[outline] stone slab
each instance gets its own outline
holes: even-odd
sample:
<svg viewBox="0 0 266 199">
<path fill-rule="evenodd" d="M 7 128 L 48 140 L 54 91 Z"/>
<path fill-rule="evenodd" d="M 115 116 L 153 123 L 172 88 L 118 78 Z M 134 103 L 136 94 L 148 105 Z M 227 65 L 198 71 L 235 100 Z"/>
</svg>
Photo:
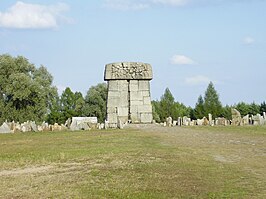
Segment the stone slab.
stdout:
<svg viewBox="0 0 266 199">
<path fill-rule="evenodd" d="M 7 123 L 3 123 L 0 127 L 0 133 L 4 133 L 2 134 L 7 133 L 11 133 L 12 132 L 10 128 Z"/>
<path fill-rule="evenodd" d="M 143 105 L 143 100 L 131 100 L 130 102 L 130 106 L 139 106 Z"/>
<path fill-rule="evenodd" d="M 143 99 L 142 93 L 137 91 L 131 91 L 130 94 L 130 100 L 135 101 L 142 101 Z"/>
<path fill-rule="evenodd" d="M 111 91 L 119 91 L 118 86 L 118 82 L 120 81 L 116 80 L 112 80 L 108 81 L 108 89 L 109 93 Z"/>
<path fill-rule="evenodd" d="M 116 113 L 117 113 L 117 107 L 107 107 L 107 112 L 108 114 L 111 113 L 109 114 Z"/>
<path fill-rule="evenodd" d="M 108 97 L 120 97 L 120 92 L 118 91 L 109 91 L 108 93 Z"/>
<path fill-rule="evenodd" d="M 130 113 L 138 113 L 138 106 L 136 105 L 131 105 L 130 108 Z"/>
<path fill-rule="evenodd" d="M 139 91 L 141 95 L 141 96 L 146 97 L 150 97 L 150 91 Z"/>
<path fill-rule="evenodd" d="M 140 116 L 141 123 L 152 123 L 153 118 L 152 113 L 141 113 Z"/>
<path fill-rule="evenodd" d="M 107 80 L 135 80 L 135 79 L 139 80 L 143 79 L 150 80 L 153 78 L 152 72 L 152 68 L 150 64 L 138 62 L 119 62 L 117 63 L 112 63 L 108 64 L 105 66 L 105 70 L 104 79 Z"/>
<path fill-rule="evenodd" d="M 105 65 L 104 80 L 123 80 L 142 79 L 151 80 L 152 78 L 152 69 L 150 64 L 138 62 L 120 62 L 116 63 L 113 63 Z"/>
<path fill-rule="evenodd" d="M 120 91 L 124 91 L 128 92 L 128 81 L 126 80 L 119 80 L 118 83 L 118 90 Z"/>
<path fill-rule="evenodd" d="M 143 106 L 139 106 L 138 109 L 139 113 L 152 113 L 152 106 L 150 105 L 141 105 Z"/>
<path fill-rule="evenodd" d="M 140 123 L 141 122 L 140 119 L 140 114 L 138 113 L 132 113 L 130 114 L 130 118 L 133 124 L 134 123 Z"/>
<path fill-rule="evenodd" d="M 129 83 L 129 90 L 130 92 L 135 91 L 139 91 L 139 85 L 138 80 L 130 80 Z"/>
<path fill-rule="evenodd" d="M 114 123 L 112 124 L 117 124 L 117 114 L 109 114 L 107 115 L 107 119 L 110 125 L 111 124 Z"/>
<path fill-rule="evenodd" d="M 124 116 L 128 117 L 129 110 L 128 107 L 118 107 L 117 109 L 117 113 L 120 118 L 120 116 Z"/>
<path fill-rule="evenodd" d="M 143 104 L 146 105 L 151 105 L 151 97 L 143 97 Z"/>
<path fill-rule="evenodd" d="M 150 86 L 149 81 L 145 80 L 139 80 L 139 87 L 138 85 L 139 91 L 150 91 Z"/>
<path fill-rule="evenodd" d="M 86 127 L 86 125 L 91 125 L 89 124 L 97 125 L 98 121 L 97 117 L 72 117 L 72 122 L 70 126 L 70 130 L 74 131 L 79 130 L 84 130 L 84 127 Z"/>
</svg>

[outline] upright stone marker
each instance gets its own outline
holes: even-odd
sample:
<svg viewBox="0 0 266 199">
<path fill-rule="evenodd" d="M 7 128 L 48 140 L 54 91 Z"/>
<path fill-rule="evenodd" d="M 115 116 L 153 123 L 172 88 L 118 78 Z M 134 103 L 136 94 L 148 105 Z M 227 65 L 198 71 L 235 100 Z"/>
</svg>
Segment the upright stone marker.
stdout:
<svg viewBox="0 0 266 199">
<path fill-rule="evenodd" d="M 150 64 L 135 62 L 121 62 L 119 63 L 115 63 L 107 64 L 105 68 L 105 73 L 104 78 L 108 83 L 107 111 L 107 118 L 110 127 L 117 127 L 118 122 L 127 123 L 129 120 L 133 123 L 152 123 L 152 110 L 150 90 L 150 80 L 152 80 L 152 68 Z"/>
</svg>

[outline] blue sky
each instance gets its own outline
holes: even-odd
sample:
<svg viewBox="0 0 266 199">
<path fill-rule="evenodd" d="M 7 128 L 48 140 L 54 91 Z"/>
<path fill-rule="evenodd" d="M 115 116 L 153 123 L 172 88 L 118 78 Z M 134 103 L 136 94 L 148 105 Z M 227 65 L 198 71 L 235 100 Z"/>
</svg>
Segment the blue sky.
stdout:
<svg viewBox="0 0 266 199">
<path fill-rule="evenodd" d="M 166 87 L 170 89 L 176 100 L 190 106 L 194 106 L 200 94 L 204 94 L 209 82 L 212 80 L 223 104 L 232 104 L 242 101 L 249 103 L 253 102 L 260 103 L 266 100 L 266 0 L 109 0 L 72 1 L 68 0 L 24 0 L 20 1 L 6 0 L 0 0 L 0 54 L 8 53 L 14 56 L 23 55 L 37 66 L 45 65 L 54 77 L 54 84 L 61 90 L 68 86 L 75 91 L 80 91 L 85 94 L 90 87 L 104 81 L 103 78 L 104 66 L 108 63 L 123 61 L 139 61 L 149 63 L 153 66 L 154 78 L 151 82 L 151 94 L 153 99 L 159 99 Z"/>
</svg>

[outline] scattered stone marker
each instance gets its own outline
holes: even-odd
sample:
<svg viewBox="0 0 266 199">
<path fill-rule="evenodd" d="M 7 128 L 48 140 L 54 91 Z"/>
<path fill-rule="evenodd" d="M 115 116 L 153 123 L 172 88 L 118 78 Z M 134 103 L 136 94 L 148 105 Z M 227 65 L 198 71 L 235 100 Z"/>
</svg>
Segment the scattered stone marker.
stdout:
<svg viewBox="0 0 266 199">
<path fill-rule="evenodd" d="M 212 114 L 209 113 L 208 115 L 209 125 L 213 126 L 212 125 Z"/>
<path fill-rule="evenodd" d="M 167 127 L 171 127 L 173 125 L 172 122 L 172 117 L 168 117 L 167 119 L 166 117 L 166 125 Z"/>
<path fill-rule="evenodd" d="M 70 130 L 72 131 L 83 130 L 89 130 L 91 128 L 95 129 L 97 128 L 97 124 L 98 122 L 97 117 L 72 117 L 72 122 L 70 126 Z"/>
<path fill-rule="evenodd" d="M 4 133 L 2 134 L 7 133 L 12 133 L 12 132 L 9 126 L 5 121 L 0 128 L 0 133 Z"/>
<path fill-rule="evenodd" d="M 232 118 L 232 125 L 235 126 L 239 126 L 241 124 L 241 120 L 242 120 L 240 112 L 236 109 L 232 108 L 231 110 Z"/>
<path fill-rule="evenodd" d="M 249 115 L 248 114 L 242 118 L 242 124 L 245 125 L 249 125 Z"/>
</svg>

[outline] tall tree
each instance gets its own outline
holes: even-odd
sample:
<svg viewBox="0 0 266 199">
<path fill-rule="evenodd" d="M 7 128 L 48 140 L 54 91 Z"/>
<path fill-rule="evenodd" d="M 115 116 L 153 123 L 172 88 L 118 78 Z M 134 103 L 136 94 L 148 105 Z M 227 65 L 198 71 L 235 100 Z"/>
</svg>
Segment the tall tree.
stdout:
<svg viewBox="0 0 266 199">
<path fill-rule="evenodd" d="M 97 117 L 99 122 L 104 122 L 104 121 L 106 117 L 106 112 L 107 94 L 107 87 L 106 83 L 101 83 L 94 86 L 90 87 L 85 98 L 85 103 L 83 111 L 85 116 L 92 116 Z"/>
<path fill-rule="evenodd" d="M 205 93 L 204 100 L 204 109 L 206 114 L 211 113 L 214 119 L 215 118 L 221 116 L 222 110 L 222 105 L 219 99 L 219 96 L 217 92 L 214 87 L 213 83 L 211 82 L 210 82 Z"/>
<path fill-rule="evenodd" d="M 173 118 L 177 119 L 178 117 L 189 116 L 191 112 L 191 107 L 186 107 L 183 103 L 177 102 L 175 102 L 174 105 L 175 105 L 175 109 L 174 109 L 175 111 L 173 115 Z"/>
<path fill-rule="evenodd" d="M 198 119 L 200 119 L 204 117 L 205 115 L 206 117 L 206 114 L 204 108 L 204 101 L 202 95 L 200 95 L 197 102 L 195 106 L 194 112 L 194 116 Z"/>
<path fill-rule="evenodd" d="M 0 122 L 3 122 L 5 120 L 13 120 L 21 122 L 29 120 L 40 121 L 44 120 L 47 114 L 49 109 L 49 105 L 56 94 L 56 88 L 52 86 L 53 79 L 51 75 L 44 66 L 37 68 L 32 64 L 25 58 L 21 56 L 15 57 L 6 54 L 4 55 L 0 55 L 0 106 L 1 107 L 0 114 Z"/>
<path fill-rule="evenodd" d="M 226 105 L 226 106 L 222 108 L 222 115 L 221 116 L 229 120 L 233 119 L 232 118 L 232 116 L 231 112 L 232 106 Z"/>
<path fill-rule="evenodd" d="M 80 116 L 84 116 L 83 111 L 83 107 L 85 104 L 84 97 L 83 99 L 82 93 L 78 92 L 72 92 L 72 91 L 68 86 L 63 92 L 61 96 L 60 102 L 61 106 L 61 112 L 62 114 L 60 123 L 63 123 L 69 118 Z"/>
<path fill-rule="evenodd" d="M 262 115 L 264 111 L 266 114 L 266 102 L 265 101 L 261 103 L 260 108 L 260 114 Z"/>
<path fill-rule="evenodd" d="M 254 115 L 258 114 L 259 112 L 260 114 L 260 105 L 259 105 L 254 102 L 250 104 L 249 110 L 249 114 Z"/>
<path fill-rule="evenodd" d="M 234 106 L 240 113 L 243 117 L 244 116 L 250 113 L 250 105 L 244 102 L 239 102 L 238 104 Z"/>
<path fill-rule="evenodd" d="M 161 122 L 160 115 L 159 117 L 160 102 L 158 100 L 150 102 L 152 103 L 152 109 L 153 119 L 157 122 Z"/>
<path fill-rule="evenodd" d="M 176 108 L 175 105 L 175 101 L 173 96 L 169 89 L 170 88 L 166 88 L 164 93 L 161 97 L 160 104 L 160 109 L 159 114 L 162 121 L 165 121 L 166 118 L 170 116 L 173 118 L 175 117 Z"/>
</svg>

